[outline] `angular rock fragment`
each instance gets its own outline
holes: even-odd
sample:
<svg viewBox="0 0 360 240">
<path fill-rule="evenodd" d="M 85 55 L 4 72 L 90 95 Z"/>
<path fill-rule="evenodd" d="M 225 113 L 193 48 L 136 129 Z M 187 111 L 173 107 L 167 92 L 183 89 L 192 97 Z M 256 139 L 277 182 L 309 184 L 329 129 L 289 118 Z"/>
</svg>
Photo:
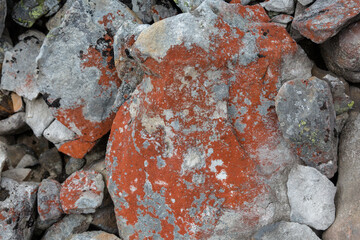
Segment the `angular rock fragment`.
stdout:
<svg viewBox="0 0 360 240">
<path fill-rule="evenodd" d="M 24 105 L 21 97 L 15 93 L 11 93 L 10 95 L 12 100 L 13 108 L 14 112 L 17 112 L 24 111 Z"/>
<path fill-rule="evenodd" d="M 55 120 L 44 130 L 43 134 L 46 139 L 51 142 L 55 144 L 62 144 L 65 142 L 70 141 L 76 139 L 76 133 L 72 131 L 65 126 L 59 121 Z M 49 116 L 49 121 L 50 119 L 50 114 Z"/>
<path fill-rule="evenodd" d="M 5 52 L 11 49 L 13 46 L 12 42 L 9 36 L 5 35 L 5 33 L 1 36 L 0 37 L 0 78 L 1 76 L 2 68 Z"/>
<path fill-rule="evenodd" d="M 38 190 L 37 199 L 37 208 L 39 215 L 41 221 L 48 221 L 55 220 L 55 221 L 59 220 L 63 213 L 61 206 L 60 198 L 60 194 L 61 184 L 55 180 L 51 179 L 44 179 L 41 183 Z"/>
<path fill-rule="evenodd" d="M 351 86 L 349 87 L 350 93 L 350 97 L 354 102 L 354 106 L 353 104 L 352 109 L 359 112 L 360 110 L 360 88 L 359 88 L 355 86 Z"/>
<path fill-rule="evenodd" d="M 239 4 L 229 4 L 219 0 L 205 0 L 195 11 L 164 19 L 142 30 L 128 49 L 129 54 L 144 72 L 144 77 L 128 101 L 120 108 L 114 121 L 107 149 L 106 165 L 108 172 L 108 188 L 114 202 L 120 237 L 127 239 L 137 238 L 190 239 L 247 239 L 260 227 L 289 216 L 290 211 L 286 194 L 287 167 L 297 161 L 286 144 L 279 129 L 274 106 L 274 99 L 280 85 L 282 58 L 286 55 L 295 55 L 298 47 L 283 28 L 271 22 L 261 5 L 243 6 Z"/>
<path fill-rule="evenodd" d="M 94 213 L 96 208 L 100 206 L 103 199 L 104 183 L 102 175 L 94 171 L 78 171 L 69 176 L 63 184 L 61 189 L 60 196 L 62 208 L 66 214 L 81 213 Z"/>
<path fill-rule="evenodd" d="M 23 168 L 32 167 L 38 164 L 39 164 L 39 163 L 38 159 L 30 154 L 25 154 L 21 159 L 17 165 L 16 164 L 16 168 Z"/>
<path fill-rule="evenodd" d="M 196 9 L 204 0 L 174 0 L 174 1 L 178 7 L 183 11 L 181 12 L 187 13 L 185 12 L 190 12 Z"/>
<path fill-rule="evenodd" d="M 46 22 L 46 26 L 49 31 L 56 27 L 57 27 L 62 23 L 64 16 L 66 13 L 71 7 L 75 0 L 67 0 L 64 4 L 60 9 L 60 10 L 56 12 L 57 13 Z"/>
<path fill-rule="evenodd" d="M 62 173 L 63 169 L 61 156 L 60 155 L 56 148 L 55 147 L 53 148 L 48 150 L 44 152 L 40 155 L 39 160 L 40 163 L 42 168 L 44 168 L 50 175 L 50 177 L 54 178 L 58 178 Z"/>
<path fill-rule="evenodd" d="M 174 16 L 178 13 L 176 9 L 172 8 L 172 7 L 169 3 L 169 6 L 160 5 L 156 5 L 151 8 L 152 16 L 154 22 L 156 22 L 172 16 Z"/>
<path fill-rule="evenodd" d="M 318 230 L 325 230 L 335 221 L 335 208 L 334 199 L 336 191 L 336 188 L 331 181 L 314 168 L 299 165 L 291 170 L 289 175 L 287 184 L 288 196 L 291 208 L 291 216 L 290 214 L 291 221 L 305 224 Z"/>
<path fill-rule="evenodd" d="M 334 130 L 336 126 L 335 117 L 335 113 L 330 88 L 325 81 L 313 77 L 307 80 L 295 80 L 286 82 L 280 89 L 276 98 L 276 112 L 278 116 L 280 127 L 284 136 L 289 142 L 292 147 L 294 152 L 308 165 L 316 168 L 328 177 L 332 177 L 335 173 L 337 169 L 337 138 Z"/>
<path fill-rule="evenodd" d="M 116 234 L 118 233 L 115 214 L 114 210 L 114 206 L 115 205 L 111 204 L 110 205 L 103 207 L 98 208 L 94 214 L 93 215 L 93 220 L 91 224 L 93 226 L 97 229 L 99 229 L 109 233 Z"/>
<path fill-rule="evenodd" d="M 42 98 L 38 98 L 31 101 L 25 99 L 26 107 L 26 113 L 25 118 L 26 122 L 31 128 L 35 136 L 38 137 L 42 136 L 43 133 L 46 128 L 53 122 L 54 118 L 51 113 L 47 105 L 43 99 Z"/>
<path fill-rule="evenodd" d="M 360 1 L 336 0 L 320 0 L 322 1 L 317 1 L 309 7 L 305 9 L 304 13 L 301 14 L 295 17 L 292 26 L 302 34 L 302 35 L 316 43 L 322 43 L 335 35 L 344 27 L 345 27 L 352 22 L 357 20 L 360 12 Z"/>
<path fill-rule="evenodd" d="M 298 0 L 298 2 L 304 6 L 306 6 L 314 2 L 316 0 Z"/>
<path fill-rule="evenodd" d="M 34 213 L 35 203 L 38 184 L 29 182 L 25 182 L 20 184 L 14 180 L 7 178 L 1 178 L 0 197 L 0 239 L 19 239 L 30 240 L 34 227 L 35 217 Z"/>
<path fill-rule="evenodd" d="M 31 148 L 23 144 L 15 144 L 6 147 L 8 162 L 8 167 L 11 169 L 16 167 L 24 156 L 27 154 L 34 155 L 34 153 Z"/>
<path fill-rule="evenodd" d="M 0 121 L 0 135 L 6 135 L 17 134 L 25 131 L 29 128 L 28 127 L 25 121 L 25 113 L 23 112 L 18 112 L 20 113 L 16 113 L 5 119 L 1 120 Z"/>
<path fill-rule="evenodd" d="M 6 178 L 12 179 L 18 182 L 21 182 L 25 180 L 29 175 L 32 170 L 28 168 L 16 168 L 14 169 L 7 170 L 3 172 L 2 171 L 2 176 Z"/>
<path fill-rule="evenodd" d="M 269 0 L 261 3 L 260 3 L 266 10 L 276 12 L 291 14 L 294 13 L 295 5 L 295 4 L 294 0 Z"/>
<path fill-rule="evenodd" d="M 108 232 L 98 231 L 93 231 L 89 232 L 86 232 L 79 234 L 72 235 L 69 239 L 70 240 L 119 240 L 121 239 L 112 234 L 106 233 Z"/>
<path fill-rule="evenodd" d="M 51 30 L 44 42 L 37 60 L 39 71 L 37 82 L 40 90 L 43 94 L 55 117 L 65 126 L 77 134 L 78 139 L 61 145 L 59 150 L 73 157 L 82 158 L 94 145 L 97 140 L 109 131 L 118 106 L 114 106 L 117 91 L 122 81 L 117 77 L 113 57 L 113 37 L 120 26 L 127 20 L 136 22 L 138 20 L 128 8 L 120 2 L 111 0 L 91 1 L 80 0 L 74 2 L 65 15 L 62 24 L 58 27 Z"/>
<path fill-rule="evenodd" d="M 6 0 L 0 0 L 0 38 L 2 35 L 3 31 L 5 27 L 5 21 L 7 13 L 7 4 Z"/>
<path fill-rule="evenodd" d="M 68 162 L 66 164 L 65 168 L 65 172 L 68 176 L 69 175 L 79 170 L 85 165 L 86 161 L 87 160 L 83 159 L 70 158 Z"/>
</svg>

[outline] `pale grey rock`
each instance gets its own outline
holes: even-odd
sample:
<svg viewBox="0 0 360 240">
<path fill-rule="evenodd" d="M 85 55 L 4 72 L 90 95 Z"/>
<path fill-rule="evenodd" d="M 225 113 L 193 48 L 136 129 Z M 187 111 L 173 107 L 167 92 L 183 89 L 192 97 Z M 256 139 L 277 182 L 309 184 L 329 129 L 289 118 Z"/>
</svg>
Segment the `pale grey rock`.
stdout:
<svg viewBox="0 0 360 240">
<path fill-rule="evenodd" d="M 1 142 L 0 145 L 0 181 L 1 179 L 1 173 L 6 163 L 8 158 L 7 157 L 7 151 L 6 144 L 5 144 Z"/>
<path fill-rule="evenodd" d="M 0 0 L 0 38 L 2 35 L 3 31 L 5 27 L 5 21 L 7 13 L 7 1 L 5 0 Z"/>
<path fill-rule="evenodd" d="M 151 8 L 152 14 L 152 18 L 154 21 L 155 22 L 162 20 L 166 18 L 174 16 L 177 14 L 177 10 L 171 7 L 171 5 L 166 7 L 167 6 L 160 5 L 156 5 Z"/>
<path fill-rule="evenodd" d="M 1 75 L 3 62 L 4 60 L 5 52 L 11 50 L 11 49 L 13 46 L 13 44 L 11 38 L 9 36 L 8 31 L 4 31 L 3 35 L 1 36 L 0 37 L 0 77 Z"/>
<path fill-rule="evenodd" d="M 39 164 L 39 162 L 37 158 L 30 154 L 25 154 L 21 159 L 17 165 L 16 168 L 23 168 L 32 167 L 38 164 Z"/>
<path fill-rule="evenodd" d="M 46 103 L 42 98 L 38 98 L 31 101 L 26 99 L 25 98 L 26 107 L 26 111 L 25 120 L 32 130 L 35 136 L 38 137 L 42 136 L 43 133 L 46 128 L 53 122 L 54 118 L 51 113 L 51 112 Z"/>
<path fill-rule="evenodd" d="M 360 88 L 359 88 L 356 86 L 351 85 L 349 89 L 351 91 L 349 92 L 351 100 L 355 101 L 354 102 L 354 106 L 353 104 L 352 110 L 357 111 L 359 112 L 360 110 Z"/>
<path fill-rule="evenodd" d="M 73 234 L 81 233 L 86 231 L 88 228 L 92 220 L 92 216 L 90 215 L 84 215 L 72 214 L 66 216 L 61 220 L 58 222 L 54 224 L 48 229 L 44 235 L 41 240 L 62 240 L 67 239 Z"/>
<path fill-rule="evenodd" d="M 72 140 L 76 139 L 76 133 L 75 133 L 69 129 L 60 122 L 57 120 L 55 120 L 44 130 L 43 135 L 47 140 L 53 143 L 61 143 Z"/>
<path fill-rule="evenodd" d="M 86 232 L 79 234 L 72 235 L 69 239 L 70 240 L 121 240 L 121 239 L 114 235 L 103 231 L 93 231 L 89 232 Z"/>
<path fill-rule="evenodd" d="M 196 9 L 204 0 L 174 0 L 174 1 L 179 8 L 185 13 L 186 12 L 190 12 Z"/>
<path fill-rule="evenodd" d="M 299 41 L 304 39 L 305 37 L 297 30 L 293 27 L 293 21 L 290 28 L 290 34 L 292 38 L 298 42 Z M 298 2 L 297 2 L 295 7 L 294 18 L 295 18 L 299 16 L 305 12 L 306 7 L 301 4 Z"/>
<path fill-rule="evenodd" d="M 14 168 L 16 169 L 12 169 L 2 172 L 2 177 L 9 178 L 14 180 L 18 182 L 21 182 L 25 180 L 29 175 L 32 170 L 29 168 Z"/>
<path fill-rule="evenodd" d="M 306 6 L 314 2 L 316 0 L 297 0 L 301 5 Z"/>
<path fill-rule="evenodd" d="M 335 206 L 334 199 L 336 191 L 334 184 L 317 170 L 315 168 L 298 165 L 291 170 L 288 178 L 287 185 L 289 202 L 291 207 L 291 213 L 290 217 L 291 221 L 305 224 L 318 230 L 325 230 L 335 221 Z"/>
<path fill-rule="evenodd" d="M 11 145 L 7 146 L 7 150 L 8 166 L 11 169 L 16 167 L 24 156 L 27 154 L 34 156 L 34 153 L 32 149 L 27 146 L 23 144 L 13 144 L 15 145 Z"/>
<path fill-rule="evenodd" d="M 151 7 L 157 2 L 154 0 L 133 0 L 131 1 L 132 5 L 132 9 L 140 19 L 141 21 L 145 23 L 149 23 L 152 22 L 153 18 L 152 20 Z"/>
<path fill-rule="evenodd" d="M 50 177 L 55 178 L 56 178 L 62 174 L 63 168 L 61 156 L 56 148 L 51 148 L 53 149 L 50 149 L 41 154 L 39 158 L 39 161 L 42 167 L 43 168 L 50 173 Z"/>
<path fill-rule="evenodd" d="M 61 206 L 60 198 L 60 194 L 61 184 L 55 180 L 51 179 L 44 179 L 41 183 L 38 190 L 37 199 L 37 203 L 39 216 L 41 221 L 58 221 L 61 217 L 63 213 Z"/>
<path fill-rule="evenodd" d="M 294 0 L 271 0 L 264 2 L 260 3 L 266 10 L 276 12 L 291 14 L 294 13 L 295 5 L 295 4 Z"/>
<path fill-rule="evenodd" d="M 10 240 L 30 240 L 34 229 L 35 213 L 34 209 L 35 207 L 36 196 L 38 185 L 37 183 L 25 182 L 20 184 L 14 180 L 7 178 L 2 177 L 1 181 L 0 196 L 1 196 L 0 207 L 0 215 L 2 216 L 0 222 L 0 238 Z"/>
<path fill-rule="evenodd" d="M 293 19 L 294 18 L 290 15 L 284 14 L 280 14 L 278 15 L 277 15 L 271 18 L 271 22 L 283 24 L 283 25 L 287 26 L 287 24 L 291 22 Z"/>
<path fill-rule="evenodd" d="M 66 174 L 69 175 L 79 170 L 84 166 L 86 162 L 85 159 L 80 159 L 72 158 L 72 156 L 66 164 L 65 169 Z"/>
<path fill-rule="evenodd" d="M 266 226 L 262 228 L 253 236 L 253 240 L 306 240 L 321 240 L 311 229 L 311 228 L 305 225 L 293 222 L 278 222 L 273 224 Z"/>
<path fill-rule="evenodd" d="M 29 128 L 28 127 L 25 121 L 25 113 L 23 112 L 18 112 L 20 113 L 16 113 L 7 118 L 0 121 L 0 135 L 8 135 L 21 133 L 27 130 Z"/>
<path fill-rule="evenodd" d="M 15 47 L 5 53 L 5 55 L 2 70 L 1 88 L 7 90 L 15 92 L 19 95 L 31 100 L 37 97 L 39 93 L 36 84 L 36 62 L 35 60 L 38 55 L 43 41 L 46 36 L 42 33 L 34 30 L 30 30 L 25 33 L 19 36 L 20 42 L 14 46 Z"/>
<path fill-rule="evenodd" d="M 53 16 L 47 21 L 46 26 L 49 31 L 57 27 L 61 24 L 66 13 L 66 11 L 68 11 L 72 5 L 76 0 L 67 0 L 63 6 L 59 9 L 54 16 Z"/>
</svg>

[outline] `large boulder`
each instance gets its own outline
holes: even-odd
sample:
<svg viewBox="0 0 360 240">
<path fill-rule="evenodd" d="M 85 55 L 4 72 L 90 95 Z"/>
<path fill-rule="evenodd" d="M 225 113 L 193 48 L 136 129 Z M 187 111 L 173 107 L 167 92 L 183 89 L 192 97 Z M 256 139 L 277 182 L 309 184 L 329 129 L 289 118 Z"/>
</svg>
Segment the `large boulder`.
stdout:
<svg viewBox="0 0 360 240">
<path fill-rule="evenodd" d="M 274 98 L 281 84 L 281 64 L 283 56 L 296 54 L 297 47 L 284 28 L 271 23 L 263 8 L 259 6 L 243 6 L 239 4 L 229 4 L 219 0 L 207 0 L 194 11 L 160 21 L 144 29 L 127 49 L 127 55 L 136 60 L 144 72 L 144 77 L 129 100 L 120 108 L 114 121 L 107 149 L 108 188 L 114 202 L 120 236 L 124 239 L 143 239 L 147 238 L 166 239 L 247 239 L 260 227 L 281 219 L 289 220 L 290 208 L 287 201 L 286 186 L 288 167 L 297 161 L 286 144 L 278 127 Z"/>
</svg>

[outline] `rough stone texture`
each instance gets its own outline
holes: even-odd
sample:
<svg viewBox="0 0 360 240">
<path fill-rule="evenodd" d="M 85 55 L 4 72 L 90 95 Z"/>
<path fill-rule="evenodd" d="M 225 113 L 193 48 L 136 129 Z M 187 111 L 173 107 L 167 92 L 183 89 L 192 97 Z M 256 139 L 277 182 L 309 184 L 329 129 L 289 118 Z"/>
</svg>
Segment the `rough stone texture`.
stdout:
<svg viewBox="0 0 360 240">
<path fill-rule="evenodd" d="M 37 201 L 37 207 L 39 215 L 41 221 L 58 220 L 59 220 L 63 213 L 61 206 L 60 198 L 60 194 L 61 184 L 55 180 L 51 179 L 44 179 L 41 183 L 38 190 Z"/>
<path fill-rule="evenodd" d="M 8 167 L 11 169 L 16 167 L 24 156 L 27 154 L 34 155 L 32 149 L 27 146 L 23 144 L 15 144 L 13 145 L 7 146 L 6 151 L 7 149 Z"/>
<path fill-rule="evenodd" d="M 0 199 L 0 239 L 16 240 L 20 239 L 25 240 L 30 240 L 34 226 L 35 219 L 34 218 L 34 213 L 35 203 L 38 184 L 34 183 L 26 182 L 20 184 L 12 179 L 6 178 L 1 178 Z"/>
<path fill-rule="evenodd" d="M 115 205 L 111 204 L 110 205 L 103 207 L 98 208 L 94 214 L 93 215 L 93 220 L 91 224 L 91 225 L 96 227 L 96 229 L 102 230 L 109 233 L 116 234 L 118 233 L 115 214 L 114 210 L 114 206 Z"/>
<path fill-rule="evenodd" d="M 4 31 L 3 35 L 1 36 L 0 37 L 0 75 L 1 77 L 2 66 L 4 58 L 5 52 L 11 49 L 13 46 L 11 38 L 8 36 L 7 31 Z"/>
<path fill-rule="evenodd" d="M 274 98 L 280 86 L 282 56 L 287 54 L 296 55 L 297 45 L 288 35 L 285 29 L 272 23 L 261 6 L 243 6 L 239 4 L 228 4 L 223 1 L 207 0 L 194 11 L 162 20 L 143 30 L 128 51 L 145 72 L 144 78 L 129 100 L 120 108 L 114 121 L 107 150 L 108 188 L 114 202 L 120 236 L 125 239 L 143 239 L 147 238 L 164 239 L 247 239 L 260 227 L 289 216 L 289 206 L 287 202 L 286 187 L 287 167 L 297 160 L 287 147 L 279 129 L 274 107 Z"/>
<path fill-rule="evenodd" d="M 1 173 L 6 163 L 8 158 L 7 157 L 7 151 L 6 144 L 5 144 L 1 142 L 0 145 L 0 181 L 1 179 Z"/>
<path fill-rule="evenodd" d="M 288 192 L 288 196 L 291 208 L 291 216 L 290 214 L 291 221 L 305 224 L 318 230 L 325 230 L 335 221 L 335 208 L 334 199 L 336 191 L 336 188 L 332 182 L 314 168 L 299 165 L 291 169 L 288 178 L 287 186 Z"/>
<path fill-rule="evenodd" d="M 356 111 L 360 111 L 360 88 L 359 88 L 355 86 L 350 86 L 349 89 L 350 98 L 354 101 L 354 105 L 353 105 L 352 109 Z"/>
<path fill-rule="evenodd" d="M 338 140 L 335 134 L 334 130 L 336 126 L 335 117 L 335 113 L 330 88 L 326 82 L 315 77 L 305 80 L 295 80 L 286 82 L 281 88 L 278 93 L 275 106 L 279 121 L 280 127 L 284 136 L 289 142 L 292 147 L 294 152 L 308 165 L 316 168 L 328 177 L 332 177 L 335 173 L 337 169 L 337 146 Z"/>
<path fill-rule="evenodd" d="M 28 129 L 28 127 L 25 121 L 25 113 L 23 112 L 18 112 L 20 113 L 16 113 L 7 118 L 0 121 L 0 135 L 8 135 L 15 134 L 23 132 Z"/>
<path fill-rule="evenodd" d="M 38 164 L 39 164 L 39 162 L 37 158 L 29 154 L 25 154 L 21 159 L 17 165 L 16 164 L 16 168 L 23 168 L 32 167 Z"/>
<path fill-rule="evenodd" d="M 205 1 L 203 0 L 173 0 L 176 4 L 184 13 L 193 11 L 194 10 L 203 2 Z"/>
<path fill-rule="evenodd" d="M 56 148 L 52 148 L 42 153 L 39 158 L 39 161 L 43 169 L 44 168 L 50 175 L 50 177 L 55 178 L 59 177 L 62 173 L 63 169 L 61 156 L 60 155 Z"/>
<path fill-rule="evenodd" d="M 111 234 L 101 231 L 94 231 L 90 232 L 87 232 L 79 234 L 76 234 L 70 237 L 69 240 L 119 240 L 121 239 L 115 236 L 116 235 Z"/>
<path fill-rule="evenodd" d="M 55 120 L 44 130 L 43 134 L 46 139 L 51 142 L 55 144 L 62 144 L 62 143 L 76 139 L 76 133 L 75 133 L 62 124 L 60 121 Z"/>
<path fill-rule="evenodd" d="M 316 0 L 298 0 L 298 2 L 304 6 L 306 6 L 314 2 Z"/>
<path fill-rule="evenodd" d="M 38 19 L 45 15 L 47 16 L 51 16 L 53 14 L 60 8 L 60 4 L 61 0 L 22 0 L 16 4 L 13 9 L 12 14 L 12 18 L 15 22 L 24 27 L 30 28 L 36 21 Z"/>
<path fill-rule="evenodd" d="M 113 36 L 125 20 L 138 21 L 127 7 L 119 1 L 105 0 L 81 0 L 75 2 L 65 15 L 62 24 L 50 31 L 42 46 L 37 61 L 39 69 L 38 80 L 39 91 L 43 94 L 55 117 L 59 121 L 78 135 L 78 139 L 61 145 L 59 150 L 75 158 L 82 158 L 94 145 L 96 140 L 109 131 L 118 106 L 113 106 L 121 81 L 117 76 L 113 56 Z"/>
<path fill-rule="evenodd" d="M 322 1 L 317 1 L 309 7 L 305 9 L 303 13 L 295 17 L 292 26 L 302 34 L 302 35 L 316 43 L 322 43 L 337 34 L 342 28 L 347 26 L 352 21 L 354 21 L 359 18 L 357 16 L 360 12 L 360 1 L 356 0 L 355 1 L 341 0 L 320 0 Z"/>
<path fill-rule="evenodd" d="M 157 5 L 156 5 L 151 8 L 152 17 L 155 23 L 156 22 L 162 20 L 169 17 L 177 15 L 177 10 L 170 5 L 171 6 Z"/>
<path fill-rule="evenodd" d="M 360 82 L 360 56 L 359 58 L 360 50 L 360 21 L 347 27 L 334 37 L 330 39 L 321 45 L 322 55 L 327 66 L 329 70 L 333 72 L 351 82 L 358 83 Z"/>
<path fill-rule="evenodd" d="M 279 222 L 266 226 L 261 229 L 253 236 L 253 240 L 305 240 L 303 239 L 310 240 L 320 240 L 320 238 L 312 231 L 310 227 L 298 223 L 290 222 Z"/>
<path fill-rule="evenodd" d="M 265 9 L 269 11 L 285 13 L 290 14 L 294 14 L 295 4 L 294 0 L 269 0 L 261 3 L 260 3 Z"/>
<path fill-rule="evenodd" d="M 271 22 L 283 24 L 286 28 L 287 24 L 288 24 L 293 20 L 293 16 L 285 14 L 280 14 L 276 16 L 271 18 Z"/>
<path fill-rule="evenodd" d="M 10 116 L 14 113 L 13 103 L 11 98 L 8 94 L 1 92 L 0 93 L 0 120 L 4 119 Z"/>
<path fill-rule="evenodd" d="M 68 176 L 69 175 L 79 170 L 85 165 L 86 161 L 87 160 L 83 159 L 70 158 L 68 162 L 66 164 L 65 168 L 65 172 Z"/>
<path fill-rule="evenodd" d="M 37 97 L 39 92 L 36 85 L 35 75 L 36 69 L 36 62 L 35 60 L 38 55 L 43 41 L 46 35 L 38 31 L 30 30 L 25 33 L 19 36 L 20 42 L 14 46 L 15 47 L 5 53 L 5 58 L 3 64 L 2 71 L 1 88 L 7 90 L 15 92 L 19 95 L 31 100 Z"/>
<path fill-rule="evenodd" d="M 132 5 L 132 10 L 140 19 L 143 23 L 151 23 L 153 20 L 151 14 L 151 8 L 154 4 L 155 6 L 155 0 L 133 0 L 131 1 Z"/>
<path fill-rule="evenodd" d="M 7 4 L 6 0 L 0 0 L 0 38 L 2 35 L 3 31 L 5 27 L 5 21 L 7 13 Z"/>
<path fill-rule="evenodd" d="M 12 179 L 18 182 L 21 182 L 25 180 L 29 175 L 32 170 L 28 168 L 17 168 L 13 169 L 7 170 L 1 173 L 3 177 Z"/>
<path fill-rule="evenodd" d="M 88 228 L 92 220 L 92 219 L 91 215 L 84 215 L 72 214 L 66 216 L 58 222 L 54 224 L 48 229 L 44 235 L 41 240 L 61 240 L 68 239 L 73 234 L 81 233 L 85 232 Z"/>
<path fill-rule="evenodd" d="M 360 149 L 357 147 L 360 142 L 360 115 L 356 112 L 351 112 L 350 117 L 342 132 L 340 137 L 339 154 L 339 166 L 337 186 L 336 205 L 336 216 L 335 221 L 329 229 L 322 236 L 324 240 L 355 240 L 359 238 L 360 234 L 360 206 L 358 203 L 358 199 L 360 199 L 359 183 L 360 177 L 360 172 L 359 159 Z"/>
<path fill-rule="evenodd" d="M 56 27 L 58 27 L 62 22 L 65 14 L 71 7 L 75 0 L 67 0 L 64 4 L 60 9 L 60 10 L 56 12 L 57 13 L 46 22 L 46 26 L 49 31 Z"/>
<path fill-rule="evenodd" d="M 62 208 L 66 214 L 77 213 L 94 213 L 96 208 L 100 206 L 103 199 L 104 183 L 102 175 L 94 171 L 78 171 L 69 176 L 63 184 L 61 189 L 60 196 Z"/>
<path fill-rule="evenodd" d="M 42 98 L 38 98 L 33 100 L 32 101 L 25 99 L 26 107 L 26 111 L 25 120 L 32 130 L 35 136 L 40 137 L 43 133 L 45 129 L 49 126 L 54 119 L 47 105 L 43 99 Z"/>
</svg>

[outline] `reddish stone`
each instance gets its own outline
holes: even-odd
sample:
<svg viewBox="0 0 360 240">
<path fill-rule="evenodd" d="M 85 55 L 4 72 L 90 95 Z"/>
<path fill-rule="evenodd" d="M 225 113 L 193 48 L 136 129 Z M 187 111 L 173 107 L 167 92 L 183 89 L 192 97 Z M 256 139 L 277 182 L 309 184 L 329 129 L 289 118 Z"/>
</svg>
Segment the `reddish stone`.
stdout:
<svg viewBox="0 0 360 240">
<path fill-rule="evenodd" d="M 38 190 L 37 203 L 38 201 L 38 212 L 41 220 L 43 221 L 54 220 L 58 220 L 61 216 L 63 213 L 61 206 L 60 198 L 60 194 L 61 184 L 55 180 L 50 179 L 46 179 L 41 182 L 41 183 Z"/>
<path fill-rule="evenodd" d="M 125 239 L 237 239 L 246 239 L 258 228 L 284 216 L 288 216 L 286 189 L 274 184 L 275 178 L 286 178 L 283 169 L 294 162 L 294 157 L 286 146 L 279 130 L 274 107 L 274 99 L 280 85 L 282 56 L 296 53 L 297 45 L 288 35 L 285 29 L 269 22 L 266 12 L 259 6 L 244 6 L 212 0 L 203 2 L 193 13 L 183 14 L 157 22 L 140 34 L 131 49 L 134 59 L 138 59 L 145 72 L 145 77 L 128 102 L 121 107 L 114 121 L 107 150 L 108 188 L 114 202 L 120 236 Z"/>
</svg>

